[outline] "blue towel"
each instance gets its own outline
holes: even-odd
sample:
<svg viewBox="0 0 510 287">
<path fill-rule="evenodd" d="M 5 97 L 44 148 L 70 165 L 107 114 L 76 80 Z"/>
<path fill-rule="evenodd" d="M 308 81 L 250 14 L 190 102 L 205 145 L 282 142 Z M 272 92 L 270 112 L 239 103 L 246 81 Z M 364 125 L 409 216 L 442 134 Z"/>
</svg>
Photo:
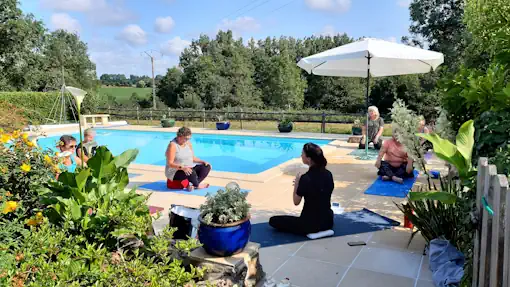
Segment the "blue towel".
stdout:
<svg viewBox="0 0 510 287">
<path fill-rule="evenodd" d="M 435 239 L 430 242 L 429 255 L 429 264 L 435 286 L 441 287 L 458 286 L 459 285 L 464 274 L 464 267 L 465 259 L 464 255 L 453 246 L 448 240 L 439 239 Z"/>
<path fill-rule="evenodd" d="M 419 173 L 415 169 L 413 178 L 408 178 L 404 179 L 404 183 L 400 184 L 392 181 L 383 181 L 381 177 L 377 177 L 379 178 L 365 191 L 365 194 L 383 196 L 397 197 L 404 198 L 412 188 L 417 178 Z"/>
<path fill-rule="evenodd" d="M 151 191 L 164 192 L 172 192 L 180 194 L 192 195 L 201 196 L 205 196 L 208 194 L 212 195 L 216 194 L 219 189 L 225 189 L 225 187 L 215 186 L 209 186 L 208 188 L 198 189 L 193 190 L 195 191 L 190 192 L 184 189 L 168 189 L 166 185 L 166 181 L 158 181 L 156 182 L 149 183 L 139 186 L 139 190 L 140 189 Z M 241 189 L 242 192 L 248 192 L 251 190 Z"/>
</svg>

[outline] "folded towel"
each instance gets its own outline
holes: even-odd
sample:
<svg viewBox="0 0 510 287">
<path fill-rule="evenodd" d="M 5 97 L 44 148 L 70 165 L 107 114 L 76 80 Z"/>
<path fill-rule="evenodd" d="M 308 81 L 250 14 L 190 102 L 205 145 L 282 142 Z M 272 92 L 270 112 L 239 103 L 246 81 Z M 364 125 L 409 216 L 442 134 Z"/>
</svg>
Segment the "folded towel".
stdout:
<svg viewBox="0 0 510 287">
<path fill-rule="evenodd" d="M 326 237 L 334 235 L 334 231 L 332 230 L 325 230 L 320 232 L 307 234 L 307 237 L 312 240 Z"/>
</svg>

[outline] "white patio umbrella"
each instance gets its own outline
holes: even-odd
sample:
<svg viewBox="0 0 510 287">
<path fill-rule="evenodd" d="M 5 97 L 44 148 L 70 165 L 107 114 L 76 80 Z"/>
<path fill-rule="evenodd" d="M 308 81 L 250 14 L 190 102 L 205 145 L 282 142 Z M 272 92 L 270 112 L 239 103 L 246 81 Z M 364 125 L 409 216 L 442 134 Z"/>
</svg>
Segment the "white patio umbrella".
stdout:
<svg viewBox="0 0 510 287">
<path fill-rule="evenodd" d="M 444 62 L 444 57 L 442 53 L 422 49 L 392 42 L 371 38 L 367 38 L 362 40 L 325 51 L 302 59 L 298 62 L 298 66 L 311 74 L 325 76 L 352 77 L 360 77 L 367 78 L 366 98 L 366 105 L 368 110 L 370 78 L 375 77 L 393 76 L 398 75 L 427 73 L 435 69 Z M 368 136 L 365 136 L 366 142 L 366 154 L 368 154 Z M 367 112 L 367 127 L 369 118 Z"/>
</svg>

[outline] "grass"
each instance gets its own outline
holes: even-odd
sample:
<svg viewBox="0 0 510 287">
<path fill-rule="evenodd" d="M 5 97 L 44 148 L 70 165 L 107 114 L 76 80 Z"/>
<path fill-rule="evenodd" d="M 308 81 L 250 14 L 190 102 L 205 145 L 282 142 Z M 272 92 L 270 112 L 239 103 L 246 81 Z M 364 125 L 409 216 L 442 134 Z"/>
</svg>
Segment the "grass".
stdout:
<svg viewBox="0 0 510 287">
<path fill-rule="evenodd" d="M 243 130 L 250 130 L 278 131 L 276 122 L 270 121 L 243 121 Z M 330 123 L 326 125 L 326 133 L 343 134 L 351 134 L 351 124 L 344 124 Z M 298 123 L 294 123 L 293 131 L 300 132 L 309 132 L 320 133 L 321 127 L 321 123 Z M 216 127 L 215 122 L 205 122 L 205 123 L 198 121 L 176 121 L 176 127 L 185 126 L 193 128 L 204 128 L 215 129 Z M 150 125 L 152 126 L 161 124 L 156 120 L 151 121 L 149 120 L 141 120 L 137 122 L 137 120 L 127 120 L 128 123 L 134 125 Z M 231 125 L 230 129 L 239 130 L 241 129 L 240 121 L 231 121 Z M 391 125 L 386 125 L 383 134 L 385 136 L 391 136 Z"/>
<path fill-rule="evenodd" d="M 119 103 L 125 103 L 129 101 L 133 93 L 136 92 L 140 98 L 147 97 L 152 93 L 152 88 L 142 88 L 124 87 L 120 87 L 102 86 L 99 90 L 99 94 L 106 99 L 107 95 L 111 95 L 116 98 Z"/>
</svg>

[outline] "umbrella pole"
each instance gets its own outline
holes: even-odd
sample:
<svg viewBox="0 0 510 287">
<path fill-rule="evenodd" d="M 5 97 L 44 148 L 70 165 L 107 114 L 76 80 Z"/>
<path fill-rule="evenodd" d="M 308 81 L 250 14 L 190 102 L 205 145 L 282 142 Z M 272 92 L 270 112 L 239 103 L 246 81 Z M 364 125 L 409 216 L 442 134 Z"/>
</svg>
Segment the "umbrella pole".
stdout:
<svg viewBox="0 0 510 287">
<path fill-rule="evenodd" d="M 368 62 L 367 77 L 366 98 L 366 120 L 365 139 L 365 155 L 368 159 L 368 147 L 369 143 L 368 134 L 369 112 L 368 113 L 369 102 L 370 81 L 370 61 L 371 57 L 369 52 L 367 58 Z"/>
</svg>

